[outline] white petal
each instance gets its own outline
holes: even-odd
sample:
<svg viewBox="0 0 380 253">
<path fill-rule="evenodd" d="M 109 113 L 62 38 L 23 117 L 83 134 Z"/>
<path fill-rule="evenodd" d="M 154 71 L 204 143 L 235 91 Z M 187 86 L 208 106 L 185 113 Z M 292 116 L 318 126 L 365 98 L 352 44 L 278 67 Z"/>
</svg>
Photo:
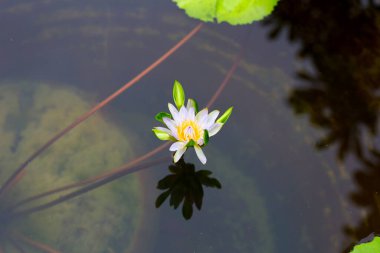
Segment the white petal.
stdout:
<svg viewBox="0 0 380 253">
<path fill-rule="evenodd" d="M 172 151 L 177 151 L 179 149 L 183 148 L 186 144 L 186 143 L 178 141 L 178 142 L 173 143 L 170 147 L 169 150 Z"/>
<path fill-rule="evenodd" d="M 208 121 L 212 121 L 215 122 L 215 121 L 218 116 L 220 112 L 221 111 L 215 110 L 211 112 L 208 116 Z"/>
<path fill-rule="evenodd" d="M 207 161 L 207 159 L 202 150 L 198 145 L 194 145 L 194 148 L 197 155 L 202 164 L 205 164 Z"/>
<path fill-rule="evenodd" d="M 178 139 L 177 130 L 176 125 L 174 120 L 173 122 L 173 120 L 166 117 L 164 117 L 163 120 L 164 122 L 170 130 L 171 131 L 171 135 L 177 139 Z"/>
<path fill-rule="evenodd" d="M 204 109 L 199 112 L 198 113 L 195 118 L 198 123 L 198 124 L 202 124 L 202 123 L 206 118 L 207 120 L 208 110 L 206 107 L 205 109 Z"/>
<path fill-rule="evenodd" d="M 174 156 L 174 161 L 175 163 L 179 161 L 179 160 L 185 152 L 187 148 L 188 147 L 184 147 L 182 148 L 177 150 Z"/>
<path fill-rule="evenodd" d="M 174 120 L 178 125 L 179 123 L 179 113 L 177 109 L 170 103 L 168 103 L 168 107 L 171 114 Z"/>
<path fill-rule="evenodd" d="M 201 126 L 202 127 L 205 129 L 209 129 L 215 122 L 215 121 L 218 116 L 220 112 L 217 110 L 212 111 L 209 115 L 208 114 L 207 120 L 205 120 Z"/>
<path fill-rule="evenodd" d="M 218 123 L 213 124 L 208 130 L 209 134 L 209 138 L 210 137 L 214 135 L 219 132 L 223 125 L 224 124 Z"/>
<path fill-rule="evenodd" d="M 188 112 L 185 106 L 182 106 L 179 112 L 179 117 L 181 122 L 187 119 L 188 113 Z"/>
<path fill-rule="evenodd" d="M 188 109 L 187 119 L 190 120 L 194 120 L 195 118 L 195 111 L 193 107 L 190 107 L 189 111 Z"/>
</svg>

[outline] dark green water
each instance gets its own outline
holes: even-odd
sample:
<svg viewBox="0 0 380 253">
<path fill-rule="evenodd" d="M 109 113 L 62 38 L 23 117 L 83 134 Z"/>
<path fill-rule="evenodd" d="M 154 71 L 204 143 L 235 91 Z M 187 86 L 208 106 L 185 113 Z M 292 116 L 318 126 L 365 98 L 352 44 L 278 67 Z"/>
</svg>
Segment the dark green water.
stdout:
<svg viewBox="0 0 380 253">
<path fill-rule="evenodd" d="M 372 233 L 380 233 L 380 173 L 378 141 L 380 26 L 379 3 L 373 2 L 347 1 L 343 4 L 320 1 L 281 1 L 275 12 L 265 21 L 248 26 L 233 27 L 225 24 L 206 24 L 199 33 L 165 62 L 91 118 L 56 143 L 29 165 L 27 172 L 17 185 L 0 200 L 0 213 L 17 201 L 47 190 L 81 180 L 118 167 L 162 144 L 151 133 L 152 127 L 160 125 L 153 119 L 156 112 L 164 111 L 171 98 L 173 80 L 180 80 L 189 96 L 196 98 L 203 108 L 223 79 L 244 42 L 246 46 L 242 62 L 226 88 L 213 107 L 222 111 L 233 105 L 234 111 L 226 126 L 210 142 L 204 150 L 209 162 L 203 166 L 191 150 L 186 153 L 186 161 L 195 164 L 196 168 L 210 170 L 223 186 L 220 190 L 206 188 L 201 211 L 195 210 L 191 219 L 186 221 L 179 210 L 173 210 L 166 202 L 157 210 L 153 204 L 159 193 L 156 182 L 168 174 L 168 164 L 163 164 L 125 176 L 86 194 L 21 219 L 0 218 L 0 248 L 5 252 L 20 252 L 16 247 L 23 247 L 26 252 L 40 252 L 21 239 L 20 234 L 62 252 L 100 253 L 125 252 L 248 252 L 268 253 L 287 252 L 346 252 L 350 245 Z M 171 47 L 199 22 L 188 17 L 168 0 L 120 1 L 69 1 L 40 0 L 36 1 L 4 1 L 0 3 L 0 177 L 0 184 L 33 152 L 57 132 L 127 82 Z M 159 156 L 170 155 L 166 148 Z"/>
</svg>

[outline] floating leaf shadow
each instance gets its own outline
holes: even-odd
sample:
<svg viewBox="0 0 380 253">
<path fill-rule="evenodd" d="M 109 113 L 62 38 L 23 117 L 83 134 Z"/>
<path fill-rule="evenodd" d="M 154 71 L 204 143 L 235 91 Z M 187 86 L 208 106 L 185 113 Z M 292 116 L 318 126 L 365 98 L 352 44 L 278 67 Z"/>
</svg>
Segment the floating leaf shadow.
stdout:
<svg viewBox="0 0 380 253">
<path fill-rule="evenodd" d="M 215 178 L 209 176 L 213 173 L 208 170 L 202 170 L 196 171 L 194 165 L 190 163 L 186 163 L 182 157 L 178 162 L 169 166 L 170 174 L 166 176 L 157 183 L 157 188 L 165 191 L 157 197 L 155 204 L 156 208 L 159 208 L 170 196 L 169 205 L 175 209 L 177 209 L 183 202 L 182 209 L 182 215 L 187 220 L 191 218 L 193 214 L 193 205 L 195 205 L 198 210 L 201 210 L 204 196 L 203 186 L 221 189 L 222 187 L 220 182 Z"/>
</svg>

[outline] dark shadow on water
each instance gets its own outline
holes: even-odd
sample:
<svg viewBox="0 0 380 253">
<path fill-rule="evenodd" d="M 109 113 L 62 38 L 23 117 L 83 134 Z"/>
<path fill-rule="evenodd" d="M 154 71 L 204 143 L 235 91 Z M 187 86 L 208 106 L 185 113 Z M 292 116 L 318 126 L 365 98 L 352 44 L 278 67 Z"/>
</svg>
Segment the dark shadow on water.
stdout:
<svg viewBox="0 0 380 253">
<path fill-rule="evenodd" d="M 380 234 L 380 163 L 380 153 L 378 150 L 374 150 L 370 159 L 364 162 L 362 168 L 354 174 L 354 179 L 358 189 L 350 194 L 350 198 L 353 203 L 360 207 L 365 209 L 365 216 L 356 226 L 346 225 L 344 229 L 346 234 L 352 237 L 356 241 L 366 237 L 371 233 Z M 349 252 L 354 244 L 353 243 L 347 247 L 344 252 Z"/>
<path fill-rule="evenodd" d="M 340 1 L 315 0 L 305 1 L 289 0 L 291 1 L 281 1 L 274 13 L 264 24 L 270 29 L 269 37 L 273 39 L 278 38 L 281 32 L 287 31 L 287 36 L 290 41 L 300 43 L 300 47 L 297 57 L 311 64 L 312 68 L 307 66 L 297 72 L 300 85 L 291 91 L 287 100 L 294 113 L 307 116 L 311 125 L 325 133 L 323 137 L 315 141 L 317 150 L 329 148 L 333 145 L 337 147 L 336 155 L 339 160 L 345 161 L 348 156 L 354 157 L 363 167 L 352 176 L 356 184 L 356 190 L 350 194 L 350 201 L 360 208 L 364 208 L 365 214 L 357 226 L 345 225 L 343 230 L 349 241 L 349 245 L 342 245 L 342 252 L 349 252 L 350 247 L 361 239 L 374 232 L 380 233 L 380 152 L 376 150 L 376 141 L 379 125 L 380 99 L 380 4 L 375 1 L 360 1 L 356 0 Z"/>
<path fill-rule="evenodd" d="M 301 83 L 302 87 L 294 89 L 290 94 L 288 101 L 296 114 L 306 114 L 313 125 L 324 130 L 327 134 L 322 139 L 318 140 L 316 145 L 318 149 L 324 149 L 334 144 L 338 146 L 337 154 L 340 159 L 344 159 L 351 152 L 361 159 L 363 155 L 363 144 L 360 137 L 364 134 L 376 136 L 377 132 L 380 99 L 379 95 L 380 81 L 380 19 L 378 7 L 361 5 L 359 1 L 345 1 L 333 3 L 329 1 L 315 1 L 303 1 L 304 5 L 298 1 L 287 1 L 280 4 L 274 14 L 267 22 L 271 29 L 270 38 L 276 38 L 281 31 L 286 29 L 288 33 L 288 39 L 295 42 L 302 42 L 298 56 L 313 63 L 314 70 L 301 69 L 297 74 Z"/>
<path fill-rule="evenodd" d="M 183 157 L 176 163 L 169 165 L 170 174 L 166 176 L 158 182 L 157 188 L 165 191 L 157 197 L 155 205 L 158 209 L 170 195 L 169 205 L 175 209 L 177 209 L 183 202 L 182 209 L 182 215 L 187 220 L 191 218 L 193 214 L 193 204 L 199 210 L 201 210 L 204 194 L 203 186 L 220 189 L 222 188 L 221 183 L 215 178 L 209 176 L 213 173 L 208 170 L 200 170 L 196 171 L 194 165 L 190 163 L 186 163 Z"/>
</svg>

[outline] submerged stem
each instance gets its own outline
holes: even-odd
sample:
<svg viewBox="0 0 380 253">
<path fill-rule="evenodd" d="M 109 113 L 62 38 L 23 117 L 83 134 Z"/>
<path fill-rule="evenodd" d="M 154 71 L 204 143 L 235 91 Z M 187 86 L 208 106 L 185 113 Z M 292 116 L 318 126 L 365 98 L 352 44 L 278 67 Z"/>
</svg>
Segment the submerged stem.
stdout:
<svg viewBox="0 0 380 253">
<path fill-rule="evenodd" d="M 239 53 L 234 62 L 234 63 L 230 69 L 222 82 L 213 96 L 209 101 L 206 107 L 209 108 L 213 105 L 216 100 L 220 95 L 232 77 L 236 70 L 242 58 L 242 50 L 241 53 Z"/>
<path fill-rule="evenodd" d="M 174 46 L 152 64 L 118 90 L 102 101 L 95 106 L 87 112 L 83 114 L 68 126 L 62 130 L 54 136 L 45 144 L 41 147 L 35 152 L 23 163 L 20 166 L 7 180 L 0 189 L 0 197 L 4 194 L 5 190 L 8 190 L 15 185 L 19 181 L 15 179 L 21 179 L 22 175 L 19 175 L 26 169 L 27 165 L 31 162 L 50 146 L 71 130 L 91 116 L 100 109 L 102 108 L 123 92 L 132 86 L 164 61 L 183 45 L 198 32 L 199 32 L 203 25 L 201 22 Z"/>
<path fill-rule="evenodd" d="M 67 200 L 74 198 L 97 188 L 103 185 L 113 181 L 122 177 L 128 174 L 144 169 L 148 168 L 163 162 L 166 162 L 172 158 L 165 157 L 160 159 L 155 160 L 142 165 L 138 165 L 131 167 L 127 164 L 125 167 L 114 173 L 100 180 L 86 186 L 78 190 L 62 196 L 56 199 L 44 204 L 34 207 L 20 211 L 10 214 L 10 218 L 18 217 L 28 215 L 57 205 Z"/>
<path fill-rule="evenodd" d="M 60 253 L 60 252 L 47 245 L 33 240 L 25 236 L 18 233 L 13 233 L 13 236 L 18 239 L 27 244 L 33 247 L 34 248 L 47 253 Z"/>
<path fill-rule="evenodd" d="M 17 251 L 21 253 L 25 253 L 26 252 L 23 248 L 21 244 L 21 243 L 14 239 L 10 237 L 8 238 L 11 244 Z"/>
<path fill-rule="evenodd" d="M 25 169 L 24 171 L 21 171 L 14 179 L 14 180 L 7 185 L 4 186 L 4 192 L 5 192 L 10 189 L 21 180 L 21 179 L 26 173 Z"/>
<path fill-rule="evenodd" d="M 20 201 L 8 208 L 7 211 L 9 212 L 20 206 L 28 203 L 32 201 L 40 199 L 51 195 L 60 192 L 75 188 L 81 187 L 100 180 L 110 176 L 123 170 L 130 168 L 135 165 L 149 158 L 158 153 L 170 144 L 168 143 L 163 144 L 147 153 L 135 159 L 119 168 L 114 169 L 109 172 L 104 173 L 87 179 L 60 187 L 56 188 L 52 190 L 35 195 Z"/>
<path fill-rule="evenodd" d="M 216 100 L 220 95 L 226 86 L 229 82 L 235 72 L 236 72 L 237 68 L 241 61 L 243 57 L 245 49 L 246 49 L 247 43 L 249 41 L 250 31 L 248 31 L 247 35 L 246 35 L 242 44 L 239 52 L 235 58 L 233 63 L 222 82 L 207 104 L 206 108 L 210 108 L 213 105 Z"/>
</svg>

